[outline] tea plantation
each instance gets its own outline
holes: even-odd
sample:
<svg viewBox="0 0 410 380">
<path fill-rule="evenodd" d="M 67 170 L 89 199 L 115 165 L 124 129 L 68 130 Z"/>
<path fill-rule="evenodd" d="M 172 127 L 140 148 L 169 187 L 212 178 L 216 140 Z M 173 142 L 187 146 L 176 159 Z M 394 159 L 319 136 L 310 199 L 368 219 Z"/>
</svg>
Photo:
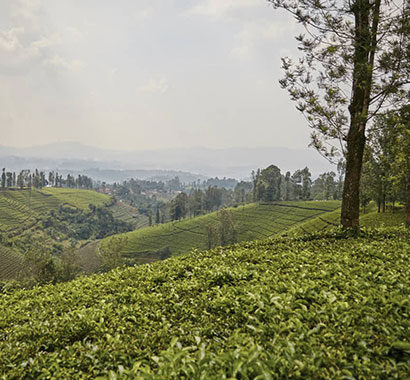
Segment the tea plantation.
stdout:
<svg viewBox="0 0 410 380">
<path fill-rule="evenodd" d="M 22 268 L 23 262 L 23 256 L 20 254 L 7 247 L 0 245 L 0 280 L 7 280 L 15 278 L 18 275 Z"/>
<path fill-rule="evenodd" d="M 232 213 L 232 217 L 237 229 L 238 241 L 245 241 L 268 238 L 273 236 L 305 221 L 332 212 L 340 207 L 340 201 L 296 201 L 294 202 L 280 202 L 269 204 L 260 204 L 254 203 L 229 209 Z M 194 248 L 203 250 L 208 248 L 206 225 L 216 221 L 217 213 L 214 212 L 203 216 L 137 230 L 127 233 L 128 243 L 124 251 L 125 256 L 138 259 L 138 256 L 147 252 L 152 253 L 168 247 L 173 255 L 188 252 Z"/>
<path fill-rule="evenodd" d="M 67 283 L 4 294 L 0 298 L 0 372 L 2 378 L 69 379 L 77 378 L 144 379 L 272 379 L 295 378 L 334 379 L 404 379 L 410 374 L 410 267 L 409 263 L 410 231 L 401 227 L 362 230 L 358 237 L 352 237 L 337 229 L 297 238 L 280 238 L 244 243 L 203 252 L 195 251 L 190 254 L 147 265 L 114 270 L 106 274 L 83 278 Z"/>
<path fill-rule="evenodd" d="M 50 252 L 59 244 L 58 248 L 71 246 L 72 242 L 69 238 L 67 230 L 71 227 L 70 233 L 75 230 L 72 220 L 64 224 L 59 221 L 55 222 L 56 226 L 64 229 L 65 235 L 59 231 L 47 231 L 43 223 L 48 218 L 54 222 L 57 214 L 61 211 L 60 206 L 70 209 L 80 210 L 84 214 L 90 211 L 89 204 L 97 206 L 110 205 L 106 210 L 112 213 L 115 219 L 121 221 L 132 221 L 134 227 L 145 223 L 148 218 L 138 214 L 138 210 L 131 207 L 126 207 L 119 203 L 111 204 L 109 196 L 94 191 L 77 189 L 57 188 L 45 188 L 41 190 L 16 189 L 10 190 L 0 190 L 0 281 L 15 279 L 24 269 L 24 265 L 22 253 L 27 252 L 37 242 L 37 246 L 47 247 Z M 94 256 L 93 261 L 99 259 Z M 50 216 L 52 211 L 54 215 Z"/>
<path fill-rule="evenodd" d="M 360 225 L 364 227 L 383 227 L 405 225 L 405 214 L 404 209 L 396 209 L 393 211 L 390 209 L 383 213 L 378 213 L 375 206 L 371 205 L 365 214 L 360 214 Z M 298 224 L 286 232 L 284 232 L 290 236 L 300 236 L 309 233 L 314 233 L 327 230 L 339 225 L 340 223 L 340 209 L 327 213 L 311 219 L 305 222 Z"/>
<path fill-rule="evenodd" d="M 39 217 L 48 213 L 49 211 L 58 209 L 61 205 L 69 206 L 80 209 L 87 209 L 89 204 L 93 204 L 97 206 L 101 206 L 110 200 L 109 196 L 89 190 L 58 188 L 47 188 L 40 190 L 10 190 L 0 191 L 0 232 L 9 232 L 14 230 L 28 227 L 37 221 Z"/>
</svg>

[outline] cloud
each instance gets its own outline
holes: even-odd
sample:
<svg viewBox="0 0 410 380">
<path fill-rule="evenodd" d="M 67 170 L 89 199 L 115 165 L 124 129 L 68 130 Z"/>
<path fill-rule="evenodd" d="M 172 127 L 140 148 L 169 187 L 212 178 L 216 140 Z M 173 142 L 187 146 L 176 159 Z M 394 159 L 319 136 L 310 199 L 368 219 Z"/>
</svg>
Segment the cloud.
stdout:
<svg viewBox="0 0 410 380">
<path fill-rule="evenodd" d="M 219 18 L 225 15 L 234 11 L 241 10 L 254 7 L 261 4 L 256 0 L 206 0 L 202 1 L 193 7 L 189 9 L 186 13 L 188 15 L 193 15 L 206 16 L 214 18 Z"/>
<path fill-rule="evenodd" d="M 43 64 L 54 69 L 61 70 L 72 71 L 80 69 L 84 67 L 84 63 L 82 61 L 78 60 L 72 60 L 70 61 L 58 55 L 56 55 L 51 58 L 44 60 Z"/>
<path fill-rule="evenodd" d="M 17 0 L 10 3 L 11 15 L 13 19 L 19 22 L 23 22 L 26 27 L 33 30 L 38 30 L 42 28 L 42 24 L 39 19 L 39 14 L 43 8 L 43 2 L 40 0 Z"/>
<path fill-rule="evenodd" d="M 22 46 L 20 42 L 19 37 L 20 35 L 24 34 L 24 28 L 20 27 L 14 27 L 9 30 L 5 32 L 0 32 L 0 49 L 4 51 L 11 52 L 13 52 L 21 48 Z"/>
<path fill-rule="evenodd" d="M 154 78 L 150 79 L 147 83 L 139 88 L 139 91 L 147 93 L 156 94 L 163 94 L 167 92 L 169 88 L 169 84 L 166 78 L 162 77 L 158 78 Z"/>
<path fill-rule="evenodd" d="M 59 35 L 57 34 L 47 36 L 43 36 L 37 40 L 36 40 L 31 43 L 31 47 L 40 49 L 47 48 L 60 43 L 61 39 Z"/>
<path fill-rule="evenodd" d="M 18 73 L 25 71 L 29 68 L 26 62 L 35 60 L 39 58 L 39 49 L 30 45 L 31 44 L 25 45 L 23 42 L 26 32 L 24 28 L 20 27 L 14 27 L 6 31 L 0 31 L 0 68 L 1 72 Z"/>
<path fill-rule="evenodd" d="M 259 46 L 263 47 L 267 42 L 281 39 L 292 33 L 294 30 L 294 24 L 287 22 L 273 22 L 270 20 L 260 20 L 257 22 L 247 22 L 237 36 L 237 43 L 232 50 L 232 55 L 239 57 L 249 57 Z"/>
<path fill-rule="evenodd" d="M 43 63 L 44 66 L 71 71 L 78 69 L 83 67 L 83 63 L 78 60 L 73 60 L 69 61 L 58 55 L 53 55 L 52 50 L 52 46 L 62 43 L 59 34 L 55 34 L 39 36 L 31 35 L 22 27 L 14 27 L 6 31 L 0 32 L 0 57 L 3 69 L 7 67 L 20 72 L 27 70 L 36 63 Z"/>
</svg>

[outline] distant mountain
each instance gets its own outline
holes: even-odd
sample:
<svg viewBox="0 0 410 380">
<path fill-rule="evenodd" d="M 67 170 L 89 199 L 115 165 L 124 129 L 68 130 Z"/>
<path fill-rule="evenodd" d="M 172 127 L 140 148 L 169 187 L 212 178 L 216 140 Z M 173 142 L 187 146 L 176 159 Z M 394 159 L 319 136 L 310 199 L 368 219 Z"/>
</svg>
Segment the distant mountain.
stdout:
<svg viewBox="0 0 410 380">
<path fill-rule="evenodd" d="M 277 147 L 239 148 L 213 149 L 201 147 L 136 151 L 119 151 L 103 149 L 72 142 L 64 142 L 26 148 L 16 148 L 0 146 L 0 165 L 17 170 L 21 168 L 34 168 L 87 171 L 91 168 L 97 168 L 102 171 L 107 170 L 137 171 L 146 170 L 167 170 L 195 173 L 200 177 L 221 177 L 248 178 L 252 170 L 265 167 L 271 164 L 277 165 L 283 172 L 296 170 L 308 166 L 314 176 L 325 171 L 336 170 L 313 149 L 293 149 Z"/>
</svg>

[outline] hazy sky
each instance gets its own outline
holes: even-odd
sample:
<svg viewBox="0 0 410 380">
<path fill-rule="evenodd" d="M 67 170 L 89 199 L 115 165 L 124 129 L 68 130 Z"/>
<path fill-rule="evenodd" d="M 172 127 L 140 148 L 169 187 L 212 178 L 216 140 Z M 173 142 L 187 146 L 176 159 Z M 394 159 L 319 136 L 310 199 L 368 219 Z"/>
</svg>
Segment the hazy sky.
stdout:
<svg viewBox="0 0 410 380">
<path fill-rule="evenodd" d="M 295 54 L 297 26 L 286 14 L 276 11 L 263 0 L 5 0 L 0 0 L 0 145 L 23 146 L 61 141 L 79 141 L 86 144 L 115 149 L 145 149 L 188 146 L 223 147 L 246 146 L 264 146 L 305 147 L 309 141 L 309 130 L 285 91 L 280 88 L 278 82 L 282 75 L 280 57 Z"/>
</svg>

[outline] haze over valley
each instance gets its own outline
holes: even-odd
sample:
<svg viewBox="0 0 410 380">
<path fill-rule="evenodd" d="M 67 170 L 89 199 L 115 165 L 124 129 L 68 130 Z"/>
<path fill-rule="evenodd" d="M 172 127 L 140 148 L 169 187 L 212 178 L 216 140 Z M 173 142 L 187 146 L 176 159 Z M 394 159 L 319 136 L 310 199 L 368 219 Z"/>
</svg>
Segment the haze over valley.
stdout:
<svg viewBox="0 0 410 380">
<path fill-rule="evenodd" d="M 15 148 L 0 146 L 0 159 L 3 165 L 14 170 L 20 170 L 26 168 L 35 169 L 72 171 L 74 173 L 81 172 L 93 176 L 97 180 L 108 181 L 128 179 L 130 174 L 124 178 L 104 177 L 101 172 L 97 174 L 95 169 L 128 171 L 137 170 L 133 176 L 146 179 L 158 174 L 146 172 L 144 170 L 153 171 L 154 170 L 181 171 L 197 174 L 198 178 L 207 177 L 231 177 L 239 179 L 250 178 L 251 171 L 274 163 L 285 170 L 294 171 L 305 166 L 309 167 L 314 177 L 325 171 L 336 170 L 335 166 L 330 164 L 311 148 L 299 149 L 272 147 L 264 147 L 254 148 L 250 147 L 213 149 L 201 147 L 139 151 L 122 151 L 108 150 L 78 143 L 56 143 L 40 146 L 35 146 L 27 148 Z"/>
</svg>

